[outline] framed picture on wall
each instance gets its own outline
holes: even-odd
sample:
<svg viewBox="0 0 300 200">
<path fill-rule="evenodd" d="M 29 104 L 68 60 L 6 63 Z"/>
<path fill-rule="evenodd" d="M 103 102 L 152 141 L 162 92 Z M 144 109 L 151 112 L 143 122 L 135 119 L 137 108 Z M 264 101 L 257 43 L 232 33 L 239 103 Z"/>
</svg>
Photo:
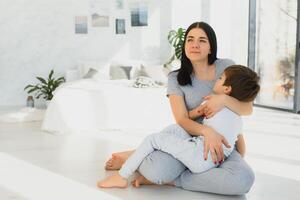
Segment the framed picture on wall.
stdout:
<svg viewBox="0 0 300 200">
<path fill-rule="evenodd" d="M 107 2 L 107 0 L 89 0 L 89 9 L 91 14 L 92 22 L 92 26 L 95 27 L 109 27 L 109 23 L 110 9 L 109 5 Z"/>
<path fill-rule="evenodd" d="M 116 8 L 119 9 L 123 9 L 124 7 L 124 0 L 115 0 Z"/>
<path fill-rule="evenodd" d="M 148 5 L 144 2 L 134 2 L 130 4 L 131 23 L 131 26 L 147 26 L 148 24 Z"/>
<path fill-rule="evenodd" d="M 125 28 L 125 19 L 116 19 L 116 34 L 125 34 L 126 33 Z"/>
<path fill-rule="evenodd" d="M 93 13 L 92 16 L 92 26 L 95 27 L 108 27 L 109 25 L 109 16 L 102 16 L 96 13 Z"/>
<path fill-rule="evenodd" d="M 88 32 L 87 20 L 87 16 L 75 16 L 75 34 L 87 34 Z"/>
</svg>

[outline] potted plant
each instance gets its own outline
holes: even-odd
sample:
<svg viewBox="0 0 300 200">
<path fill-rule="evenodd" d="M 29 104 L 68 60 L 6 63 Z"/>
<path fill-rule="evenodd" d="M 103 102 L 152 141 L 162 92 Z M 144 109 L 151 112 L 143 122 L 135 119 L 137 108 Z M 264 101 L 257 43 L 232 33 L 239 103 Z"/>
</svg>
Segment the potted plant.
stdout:
<svg viewBox="0 0 300 200">
<path fill-rule="evenodd" d="M 41 96 L 42 97 L 46 100 L 46 105 L 48 105 L 48 104 L 53 97 L 53 93 L 58 86 L 65 82 L 65 78 L 64 77 L 60 77 L 56 79 L 53 77 L 54 71 L 55 70 L 51 70 L 49 76 L 48 74 L 48 79 L 45 79 L 41 77 L 35 77 L 41 82 L 35 85 L 27 85 L 24 89 L 25 91 L 26 89 L 28 94 L 33 93 L 35 93 L 35 96 L 38 100 Z"/>
<path fill-rule="evenodd" d="M 165 67 L 169 68 L 172 66 L 170 66 L 173 61 L 179 60 L 181 59 L 182 51 L 184 40 L 184 38 L 186 30 L 182 28 L 178 28 L 178 30 L 173 30 L 169 31 L 168 35 L 168 39 L 169 43 L 173 46 L 175 51 L 174 53 L 167 63 L 165 63 Z"/>
</svg>

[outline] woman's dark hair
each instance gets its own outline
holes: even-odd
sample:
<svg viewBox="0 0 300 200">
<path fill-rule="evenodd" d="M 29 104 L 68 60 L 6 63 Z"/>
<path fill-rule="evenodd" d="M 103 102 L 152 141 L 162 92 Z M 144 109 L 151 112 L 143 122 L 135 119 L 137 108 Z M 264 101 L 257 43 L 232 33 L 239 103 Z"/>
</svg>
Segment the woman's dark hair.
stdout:
<svg viewBox="0 0 300 200">
<path fill-rule="evenodd" d="M 208 56 L 208 64 L 213 64 L 217 58 L 217 42 L 216 35 L 212 27 L 208 24 L 204 22 L 196 22 L 192 24 L 191 24 L 186 31 L 184 38 L 184 42 L 182 48 L 181 66 L 180 69 L 176 70 L 178 72 L 177 79 L 178 83 L 183 86 L 188 84 L 192 85 L 192 83 L 190 75 L 191 75 L 193 71 L 193 67 L 191 61 L 187 58 L 185 50 L 185 45 L 187 36 L 190 31 L 195 28 L 199 28 L 203 30 L 206 34 L 207 35 L 210 46 L 210 50 L 211 52 Z"/>
</svg>

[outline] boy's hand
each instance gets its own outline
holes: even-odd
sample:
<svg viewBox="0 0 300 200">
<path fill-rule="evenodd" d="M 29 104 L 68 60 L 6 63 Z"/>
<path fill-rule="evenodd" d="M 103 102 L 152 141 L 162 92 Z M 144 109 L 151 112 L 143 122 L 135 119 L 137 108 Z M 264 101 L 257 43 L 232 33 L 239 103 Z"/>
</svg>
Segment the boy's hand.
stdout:
<svg viewBox="0 0 300 200">
<path fill-rule="evenodd" d="M 205 115 L 204 110 L 205 105 L 203 104 L 202 104 L 196 108 L 196 110 L 199 116 L 201 116 Z"/>
<path fill-rule="evenodd" d="M 223 95 L 209 95 L 203 98 L 207 101 L 201 106 L 198 111 L 199 113 L 203 113 L 207 119 L 212 117 L 219 111 L 223 108 L 225 107 L 224 100 L 225 102 L 226 95 L 222 94 Z"/>
</svg>

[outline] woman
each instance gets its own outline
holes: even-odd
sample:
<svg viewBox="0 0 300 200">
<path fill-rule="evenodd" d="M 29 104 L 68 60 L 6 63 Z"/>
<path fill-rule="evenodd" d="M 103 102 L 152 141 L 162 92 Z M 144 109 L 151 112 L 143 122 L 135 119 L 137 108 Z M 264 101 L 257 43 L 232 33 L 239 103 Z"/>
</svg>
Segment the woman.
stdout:
<svg viewBox="0 0 300 200">
<path fill-rule="evenodd" d="M 171 106 L 173 114 L 177 123 L 191 135 L 202 135 L 205 139 L 204 156 L 210 153 L 214 161 L 221 163 L 223 160 L 222 144 L 229 146 L 224 137 L 211 128 L 201 124 L 203 118 L 199 115 L 200 111 L 204 111 L 206 117 L 211 117 L 225 106 L 237 113 L 241 115 L 249 115 L 252 111 L 252 103 L 243 103 L 227 95 L 214 95 L 206 96 L 211 93 L 214 83 L 227 66 L 234 64 L 231 60 L 225 59 L 217 59 L 217 42 L 214 30 L 207 24 L 203 22 L 196 22 L 189 26 L 185 35 L 180 69 L 171 73 L 168 78 L 168 88 L 167 92 Z M 164 184 L 168 183 L 187 190 L 207 192 L 228 195 L 238 195 L 246 193 L 251 187 L 254 181 L 254 173 L 236 150 L 221 164 L 219 168 L 214 168 L 203 173 L 197 174 L 193 174 L 189 170 L 173 157 L 161 151 L 155 151 L 147 157 L 139 167 L 139 172 L 147 179 L 151 182 L 157 184 Z M 114 154 L 106 164 L 106 169 L 119 169 L 132 152 L 131 151 Z M 237 145 L 237 149 L 244 155 L 244 149 L 239 149 L 239 143 L 243 143 L 243 138 L 239 138 Z M 201 102 L 206 98 L 206 103 L 201 106 Z"/>
</svg>

